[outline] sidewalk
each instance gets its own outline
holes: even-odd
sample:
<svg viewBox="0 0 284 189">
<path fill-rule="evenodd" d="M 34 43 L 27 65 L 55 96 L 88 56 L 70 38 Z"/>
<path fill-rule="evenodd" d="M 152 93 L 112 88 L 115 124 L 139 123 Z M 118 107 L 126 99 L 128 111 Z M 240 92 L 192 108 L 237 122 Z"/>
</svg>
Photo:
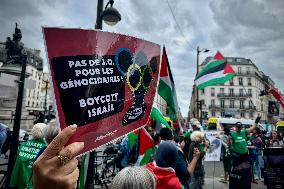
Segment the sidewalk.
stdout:
<svg viewBox="0 0 284 189">
<path fill-rule="evenodd" d="M 224 183 L 219 182 L 219 180 L 222 178 L 218 177 L 206 177 L 205 179 L 205 183 L 203 187 L 203 189 L 229 189 L 229 183 L 226 184 Z M 266 189 L 266 186 L 262 183 L 264 182 L 258 181 L 258 184 L 252 184 L 252 189 Z"/>
</svg>

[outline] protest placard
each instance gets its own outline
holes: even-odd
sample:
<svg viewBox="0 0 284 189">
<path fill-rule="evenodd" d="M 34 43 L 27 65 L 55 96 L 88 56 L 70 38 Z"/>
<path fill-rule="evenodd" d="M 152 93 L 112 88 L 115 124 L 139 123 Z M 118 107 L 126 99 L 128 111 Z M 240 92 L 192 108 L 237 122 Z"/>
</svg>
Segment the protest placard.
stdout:
<svg viewBox="0 0 284 189">
<path fill-rule="evenodd" d="M 44 27 L 43 31 L 52 81 L 55 99 L 58 118 L 62 129 L 72 124 L 77 124 L 78 128 L 75 134 L 67 144 L 77 141 L 82 141 L 86 143 L 82 153 L 89 151 L 97 147 L 107 143 L 140 127 L 146 124 L 151 110 L 156 90 L 158 73 L 160 61 L 160 46 L 154 43 L 133 37 L 114 33 L 93 30 L 52 28 Z"/>
<path fill-rule="evenodd" d="M 219 134 L 219 132 L 215 131 L 205 131 L 206 139 L 208 139 L 210 143 L 210 144 L 206 152 L 204 161 L 220 161 L 221 151 L 221 145 L 222 147 L 221 140 L 217 137 Z"/>
</svg>

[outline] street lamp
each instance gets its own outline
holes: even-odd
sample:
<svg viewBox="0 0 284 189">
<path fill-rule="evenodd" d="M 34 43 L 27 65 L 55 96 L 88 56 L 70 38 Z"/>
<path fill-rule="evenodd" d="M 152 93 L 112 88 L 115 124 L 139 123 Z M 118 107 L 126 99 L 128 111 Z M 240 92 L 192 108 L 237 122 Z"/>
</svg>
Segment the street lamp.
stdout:
<svg viewBox="0 0 284 189">
<path fill-rule="evenodd" d="M 18 94 L 17 98 L 15 114 L 14 121 L 10 151 L 7 171 L 7 175 L 5 183 L 5 188 L 9 188 L 10 181 L 12 173 L 16 159 L 19 142 L 19 134 L 21 121 L 22 107 L 24 95 L 24 87 L 26 74 L 27 58 L 27 53 L 25 49 L 24 48 L 24 44 L 21 42 L 22 36 L 21 30 L 17 27 L 17 22 L 16 25 L 15 32 L 13 35 L 13 40 L 12 40 L 8 37 L 5 46 L 6 44 L 7 54 L 7 59 L 5 63 L 9 63 L 18 64 L 22 67 L 21 68 L 20 78 L 18 82 Z"/>
<path fill-rule="evenodd" d="M 105 7 L 105 10 L 103 10 L 103 6 L 104 2 L 103 0 L 98 0 L 97 9 L 97 17 L 96 22 L 95 29 L 102 29 L 102 21 L 103 19 L 105 23 L 111 26 L 115 25 L 116 24 L 121 20 L 121 16 L 117 9 L 113 8 L 114 0 L 109 0 Z M 110 7 L 107 6 L 111 5 L 110 6 Z"/>
<path fill-rule="evenodd" d="M 196 68 L 197 72 L 196 70 L 196 76 L 198 75 L 199 71 L 199 54 L 203 52 L 204 53 L 206 53 L 210 51 L 210 50 L 206 48 L 202 48 L 200 51 L 199 46 L 197 46 L 197 55 Z M 196 91 L 196 118 L 200 120 L 201 123 L 201 116 L 199 116 L 199 94 L 197 88 L 197 86 L 195 87 Z M 200 110 L 202 110 L 202 105 L 200 102 Z"/>
<path fill-rule="evenodd" d="M 96 20 L 95 29 L 96 29 L 102 30 L 102 21 L 103 19 L 105 23 L 112 26 L 119 22 L 121 20 L 121 16 L 117 9 L 113 8 L 114 0 L 109 0 L 105 7 L 105 10 L 103 10 L 103 6 L 104 2 L 103 0 L 98 0 L 97 9 L 97 16 Z M 96 152 L 94 151 L 92 152 L 90 152 L 89 159 L 87 174 L 86 178 L 85 189 L 94 189 L 94 168 L 95 156 Z M 110 7 L 107 6 L 111 5 L 110 6 Z"/>
</svg>

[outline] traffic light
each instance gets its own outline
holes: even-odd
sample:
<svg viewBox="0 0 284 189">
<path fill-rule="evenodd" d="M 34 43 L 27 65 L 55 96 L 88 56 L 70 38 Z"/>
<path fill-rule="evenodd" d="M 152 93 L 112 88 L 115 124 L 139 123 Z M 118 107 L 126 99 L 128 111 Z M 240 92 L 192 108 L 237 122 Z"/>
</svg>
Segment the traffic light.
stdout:
<svg viewBox="0 0 284 189">
<path fill-rule="evenodd" d="M 208 117 L 208 112 L 205 112 L 204 117 L 206 120 Z"/>
<path fill-rule="evenodd" d="M 197 108 L 200 109 L 201 109 L 202 103 L 201 105 L 201 101 L 197 101 Z"/>
</svg>

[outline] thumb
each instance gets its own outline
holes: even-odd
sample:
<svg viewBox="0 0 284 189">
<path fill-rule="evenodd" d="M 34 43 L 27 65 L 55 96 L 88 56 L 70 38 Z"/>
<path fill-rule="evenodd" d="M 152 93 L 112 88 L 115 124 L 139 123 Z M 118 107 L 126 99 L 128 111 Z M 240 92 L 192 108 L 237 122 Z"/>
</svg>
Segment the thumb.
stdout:
<svg viewBox="0 0 284 189">
<path fill-rule="evenodd" d="M 60 132 L 52 141 L 47 147 L 43 153 L 42 156 L 43 159 L 50 159 L 57 155 L 58 155 L 59 151 L 62 150 L 62 149 L 66 143 L 67 143 L 71 136 L 75 133 L 77 127 L 76 125 L 72 125 L 68 127 L 67 127 Z"/>
</svg>

